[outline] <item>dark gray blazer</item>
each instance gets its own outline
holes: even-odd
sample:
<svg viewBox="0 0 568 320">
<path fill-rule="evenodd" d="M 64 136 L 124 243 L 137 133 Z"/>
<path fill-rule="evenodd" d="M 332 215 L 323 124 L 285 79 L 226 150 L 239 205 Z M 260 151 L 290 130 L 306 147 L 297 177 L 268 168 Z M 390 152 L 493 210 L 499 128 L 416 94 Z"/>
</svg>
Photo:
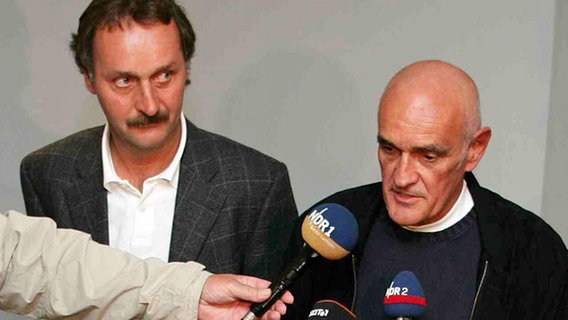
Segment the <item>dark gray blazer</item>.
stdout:
<svg viewBox="0 0 568 320">
<path fill-rule="evenodd" d="M 237 273 L 253 275 L 270 279 L 280 270 L 297 213 L 285 165 L 257 151 L 226 138 L 200 129 L 187 120 L 187 142 L 181 162 L 169 258 L 172 261 L 196 261 L 205 265 L 208 270 L 217 273 Z M 54 219 L 60 228 L 73 228 L 89 233 L 95 241 L 108 245 L 107 193 L 104 188 L 101 154 L 101 142 L 103 126 L 82 131 L 37 150 L 24 158 L 20 169 L 21 181 L 27 214 L 37 216 L 48 216 Z"/>
</svg>

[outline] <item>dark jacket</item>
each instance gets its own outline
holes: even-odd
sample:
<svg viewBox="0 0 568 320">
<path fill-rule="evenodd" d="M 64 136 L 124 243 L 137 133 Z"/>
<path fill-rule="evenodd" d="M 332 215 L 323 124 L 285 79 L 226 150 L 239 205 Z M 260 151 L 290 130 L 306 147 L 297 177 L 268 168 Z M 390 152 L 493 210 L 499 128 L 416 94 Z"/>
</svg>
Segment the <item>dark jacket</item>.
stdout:
<svg viewBox="0 0 568 320">
<path fill-rule="evenodd" d="M 472 174 L 467 173 L 466 180 L 475 204 L 474 208 L 477 214 L 482 249 L 478 271 L 478 287 L 471 319 L 568 319 L 568 252 L 561 239 L 554 230 L 539 217 L 515 204 L 480 186 Z M 359 225 L 359 241 L 352 254 L 339 261 L 329 261 L 319 258 L 310 266 L 291 290 L 295 297 L 294 305 L 290 307 L 286 319 L 304 319 L 315 302 L 322 299 L 333 299 L 352 309 L 355 304 L 356 280 L 359 261 L 374 220 L 385 205 L 382 194 L 381 183 L 374 183 L 339 192 L 317 203 L 338 203 L 349 209 L 357 218 Z M 302 242 L 298 227 L 296 233 L 293 247 L 297 248 Z M 301 223 L 308 210 L 302 216 L 298 222 L 299 227 Z M 377 303 L 381 303 L 383 297 L 379 296 Z"/>
<path fill-rule="evenodd" d="M 181 160 L 169 256 L 170 261 L 196 261 L 206 265 L 208 270 L 217 273 L 241 273 L 271 278 L 284 261 L 287 246 L 281 244 L 288 243 L 297 213 L 286 168 L 284 164 L 261 153 L 224 137 L 200 129 L 187 120 L 187 136 L 185 149 Z M 97 127 L 80 132 L 29 154 L 21 163 L 21 180 L 27 214 L 38 216 L 49 216 L 57 222 L 58 227 L 77 229 L 91 234 L 94 240 L 108 245 L 107 192 L 103 185 L 101 146 L 103 127 Z"/>
</svg>

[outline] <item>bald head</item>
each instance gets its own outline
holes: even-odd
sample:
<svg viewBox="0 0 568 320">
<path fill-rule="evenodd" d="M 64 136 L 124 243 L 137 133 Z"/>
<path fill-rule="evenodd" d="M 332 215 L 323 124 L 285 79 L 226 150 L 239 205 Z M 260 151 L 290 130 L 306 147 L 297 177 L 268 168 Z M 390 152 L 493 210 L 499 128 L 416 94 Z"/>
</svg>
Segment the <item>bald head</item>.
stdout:
<svg viewBox="0 0 568 320">
<path fill-rule="evenodd" d="M 395 75 L 386 88 L 379 105 L 378 156 L 381 169 L 383 195 L 391 219 L 400 225 L 414 226 L 430 224 L 443 218 L 452 208 L 462 191 L 465 172 L 472 171 L 479 164 L 491 137 L 491 128 L 480 128 L 479 101 L 477 88 L 471 78 L 461 69 L 441 61 L 421 61 L 408 66 Z"/>
<path fill-rule="evenodd" d="M 437 109 L 435 113 L 457 113 L 463 125 L 462 132 L 466 140 L 472 139 L 474 134 L 480 129 L 481 123 L 478 89 L 469 75 L 459 68 L 443 61 L 435 60 L 426 60 L 417 62 L 407 66 L 401 70 L 391 79 L 384 92 L 379 107 L 379 118 L 381 109 L 390 107 L 403 108 L 407 104 L 401 104 L 401 99 L 409 103 L 413 100 L 429 99 L 433 102 L 430 106 Z M 396 104 L 389 103 L 394 99 L 398 100 Z"/>
</svg>

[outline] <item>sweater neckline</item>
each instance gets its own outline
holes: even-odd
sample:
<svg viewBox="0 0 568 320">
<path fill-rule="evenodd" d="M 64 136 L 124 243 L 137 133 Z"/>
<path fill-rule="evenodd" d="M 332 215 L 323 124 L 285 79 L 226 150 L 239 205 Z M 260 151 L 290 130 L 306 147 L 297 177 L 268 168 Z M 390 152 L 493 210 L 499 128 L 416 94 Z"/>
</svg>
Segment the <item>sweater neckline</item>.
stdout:
<svg viewBox="0 0 568 320">
<path fill-rule="evenodd" d="M 471 228 L 475 226 L 476 222 L 476 217 L 475 210 L 471 209 L 462 219 L 450 227 L 440 231 L 424 233 L 425 232 L 417 232 L 406 229 L 400 226 L 391 220 L 385 207 L 377 219 L 380 224 L 384 225 L 387 233 L 404 241 L 419 242 L 440 242 L 449 241 L 458 238 Z"/>
</svg>

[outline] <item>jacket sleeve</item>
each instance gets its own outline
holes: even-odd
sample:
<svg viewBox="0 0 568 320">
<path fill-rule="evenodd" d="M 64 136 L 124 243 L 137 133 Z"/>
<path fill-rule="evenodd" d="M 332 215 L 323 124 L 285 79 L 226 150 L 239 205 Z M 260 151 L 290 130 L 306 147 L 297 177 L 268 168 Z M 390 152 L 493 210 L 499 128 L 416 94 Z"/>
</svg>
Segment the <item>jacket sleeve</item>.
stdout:
<svg viewBox="0 0 568 320">
<path fill-rule="evenodd" d="M 25 315 L 35 318 L 53 318 L 66 317 L 86 319 L 128 319 L 133 318 L 152 319 L 156 318 L 181 319 L 197 319 L 197 311 L 201 290 L 210 273 L 203 270 L 204 266 L 194 262 L 167 264 L 156 259 L 141 260 L 131 255 L 92 241 L 87 234 L 73 230 L 57 229 L 55 223 L 47 218 L 28 217 L 17 212 L 11 211 L 5 214 L 0 214 L 0 308 L 7 311 Z"/>
</svg>

